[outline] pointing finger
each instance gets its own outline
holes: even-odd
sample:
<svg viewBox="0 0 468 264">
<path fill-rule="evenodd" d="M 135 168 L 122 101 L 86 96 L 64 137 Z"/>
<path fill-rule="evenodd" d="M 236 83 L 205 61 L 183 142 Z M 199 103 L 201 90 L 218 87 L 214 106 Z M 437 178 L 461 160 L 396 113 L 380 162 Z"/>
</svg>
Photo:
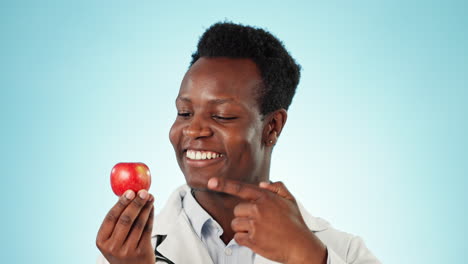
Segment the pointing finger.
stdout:
<svg viewBox="0 0 468 264">
<path fill-rule="evenodd" d="M 212 190 L 225 193 L 239 197 L 246 200 L 256 201 L 264 195 L 261 189 L 254 185 L 248 184 L 241 182 L 222 178 L 212 177 L 208 182 L 208 188 Z"/>
</svg>

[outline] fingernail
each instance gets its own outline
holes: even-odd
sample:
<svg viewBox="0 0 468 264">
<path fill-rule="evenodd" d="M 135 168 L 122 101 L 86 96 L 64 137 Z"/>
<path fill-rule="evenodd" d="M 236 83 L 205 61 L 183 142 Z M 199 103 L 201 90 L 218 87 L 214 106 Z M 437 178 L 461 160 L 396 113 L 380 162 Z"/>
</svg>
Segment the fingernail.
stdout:
<svg viewBox="0 0 468 264">
<path fill-rule="evenodd" d="M 129 200 L 133 199 L 134 197 L 134 192 L 131 190 L 127 190 L 125 193 L 125 198 Z"/>
<path fill-rule="evenodd" d="M 218 185 L 218 179 L 216 178 L 211 178 L 208 182 L 208 187 L 214 189 L 212 188 L 216 188 Z"/>
<path fill-rule="evenodd" d="M 155 201 L 154 200 L 154 197 L 152 196 L 151 195 L 148 201 L 151 202 Z"/>
<path fill-rule="evenodd" d="M 260 182 L 259 185 L 261 187 L 267 187 L 268 185 L 268 183 L 266 182 Z"/>
<path fill-rule="evenodd" d="M 146 190 L 143 190 L 139 191 L 139 197 L 142 199 L 146 199 L 148 195 L 148 192 Z"/>
</svg>

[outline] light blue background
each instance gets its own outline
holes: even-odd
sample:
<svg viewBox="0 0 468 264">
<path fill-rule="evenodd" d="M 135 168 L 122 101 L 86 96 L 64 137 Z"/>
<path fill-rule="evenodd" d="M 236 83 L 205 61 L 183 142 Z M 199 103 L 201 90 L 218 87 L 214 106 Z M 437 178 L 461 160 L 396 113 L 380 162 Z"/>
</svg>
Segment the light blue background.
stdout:
<svg viewBox="0 0 468 264">
<path fill-rule="evenodd" d="M 301 82 L 290 110 L 287 125 L 274 152 L 271 179 L 284 181 L 293 193 L 314 215 L 323 217 L 339 229 L 362 236 L 371 250 L 385 263 L 463 263 L 467 249 L 467 163 L 468 7 L 465 1 L 302 1 L 195 1 L 191 3 L 150 1 L 3 1 L 0 5 L 0 97 L 2 190 L 0 251 L 1 263 L 94 263 L 98 251 L 95 245 L 96 233 L 105 214 L 116 201 L 109 184 L 109 173 L 114 164 L 121 161 L 140 161 L 149 164 L 153 175 L 152 191 L 159 211 L 172 190 L 184 182 L 168 139 L 168 132 L 176 113 L 173 101 L 199 36 L 214 22 L 225 19 L 266 28 L 281 39 L 303 68 Z"/>
</svg>

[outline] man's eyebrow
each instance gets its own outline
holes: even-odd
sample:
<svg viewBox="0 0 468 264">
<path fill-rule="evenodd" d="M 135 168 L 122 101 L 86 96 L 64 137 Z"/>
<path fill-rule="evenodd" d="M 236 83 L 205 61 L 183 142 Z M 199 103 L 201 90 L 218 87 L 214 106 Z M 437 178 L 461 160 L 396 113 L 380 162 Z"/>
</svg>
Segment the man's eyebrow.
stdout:
<svg viewBox="0 0 468 264">
<path fill-rule="evenodd" d="M 176 102 L 180 100 L 181 101 L 182 101 L 186 102 L 191 103 L 191 100 L 189 98 L 181 96 L 179 96 L 176 98 Z"/>
<path fill-rule="evenodd" d="M 208 101 L 209 104 L 220 105 L 220 104 L 231 103 L 235 103 L 237 104 L 233 98 L 219 98 L 215 99 L 212 99 Z M 176 101 L 182 101 L 190 103 L 192 102 L 188 97 L 180 96 L 176 98 Z"/>
<path fill-rule="evenodd" d="M 209 103 L 211 104 L 215 104 L 217 105 L 227 103 L 233 102 L 235 101 L 231 98 L 228 98 L 224 99 L 215 99 L 209 100 L 208 104 Z"/>
</svg>

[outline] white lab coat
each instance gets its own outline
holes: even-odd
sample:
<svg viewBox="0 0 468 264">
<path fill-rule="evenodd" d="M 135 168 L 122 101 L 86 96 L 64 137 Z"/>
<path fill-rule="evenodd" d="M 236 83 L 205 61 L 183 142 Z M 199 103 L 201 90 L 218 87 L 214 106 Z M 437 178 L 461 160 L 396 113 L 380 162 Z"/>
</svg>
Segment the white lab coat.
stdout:
<svg viewBox="0 0 468 264">
<path fill-rule="evenodd" d="M 182 201 L 184 196 L 191 193 L 188 185 L 183 185 L 176 190 L 170 197 L 162 211 L 155 217 L 152 236 L 152 244 L 154 249 L 156 242 L 156 235 L 167 235 L 161 244 L 157 247 L 157 251 L 176 264 L 183 264 L 187 263 L 196 264 L 214 264 L 206 248 L 191 226 L 187 216 L 182 207 Z M 380 263 L 366 247 L 361 238 L 335 229 L 325 220 L 311 216 L 299 203 L 299 208 L 304 219 L 310 230 L 326 245 L 328 252 L 328 257 L 327 264 L 378 264 Z M 257 254 L 254 263 L 257 264 L 271 264 L 278 263 L 267 259 Z M 101 254 L 97 259 L 97 264 L 109 264 Z M 166 262 L 157 260 L 157 264 Z"/>
</svg>

